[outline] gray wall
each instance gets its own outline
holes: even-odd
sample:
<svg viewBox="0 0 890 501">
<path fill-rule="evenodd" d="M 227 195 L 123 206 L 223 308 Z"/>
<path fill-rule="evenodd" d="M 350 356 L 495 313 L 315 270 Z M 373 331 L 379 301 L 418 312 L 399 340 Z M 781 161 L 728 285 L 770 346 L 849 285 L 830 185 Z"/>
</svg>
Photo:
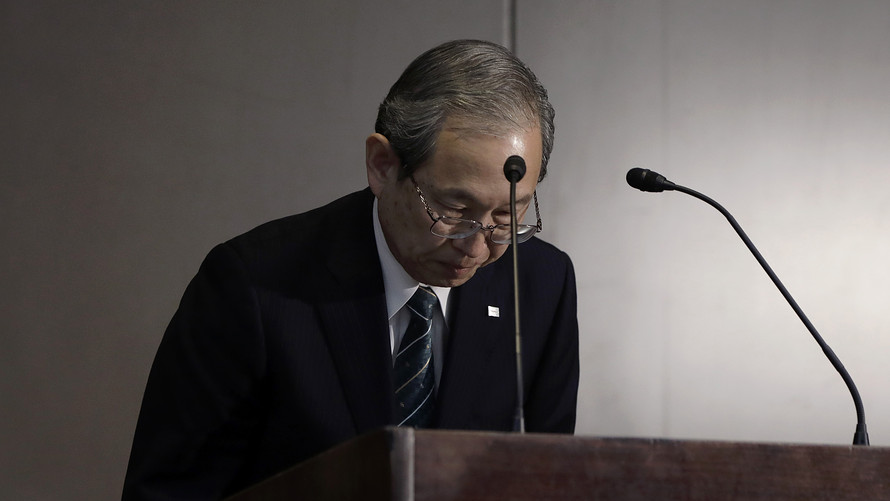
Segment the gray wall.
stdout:
<svg viewBox="0 0 890 501">
<path fill-rule="evenodd" d="M 853 407 L 839 378 L 721 215 L 681 193 L 641 194 L 624 185 L 625 170 L 636 165 L 659 170 L 673 180 L 714 196 L 734 213 L 856 378 L 866 404 L 874 444 L 890 445 L 887 370 L 882 362 L 890 350 L 884 319 L 888 296 L 890 142 L 890 5 L 883 1 L 518 1 L 517 50 L 547 84 L 557 111 L 557 144 L 550 175 L 540 190 L 546 237 L 575 258 L 579 281 L 583 368 L 578 434 L 848 443 L 854 429 Z M 401 69 L 423 49 L 451 38 L 505 39 L 503 0 L 444 2 L 95 2 L 85 5 L 46 0 L 0 2 L 0 213 L 3 217 L 0 304 L 0 496 L 11 499 L 102 499 L 118 497 L 141 395 L 151 360 L 184 287 L 211 246 L 268 219 L 308 209 L 364 185 L 363 139 L 371 131 L 377 104 Z"/>
<path fill-rule="evenodd" d="M 856 419 L 847 389 L 800 322 L 723 217 L 704 203 L 678 193 L 648 194 L 627 188 L 622 176 L 629 167 L 645 166 L 718 199 L 740 222 L 856 379 L 872 426 L 872 443 L 889 445 L 890 381 L 885 359 L 890 352 L 886 315 L 890 300 L 890 195 L 890 1 L 733 1 L 522 2 L 518 49 L 550 87 L 559 118 L 553 176 L 542 193 L 549 225 L 546 235 L 571 253 L 578 264 L 584 361 L 579 430 L 583 433 L 744 440 L 850 443 Z"/>
</svg>

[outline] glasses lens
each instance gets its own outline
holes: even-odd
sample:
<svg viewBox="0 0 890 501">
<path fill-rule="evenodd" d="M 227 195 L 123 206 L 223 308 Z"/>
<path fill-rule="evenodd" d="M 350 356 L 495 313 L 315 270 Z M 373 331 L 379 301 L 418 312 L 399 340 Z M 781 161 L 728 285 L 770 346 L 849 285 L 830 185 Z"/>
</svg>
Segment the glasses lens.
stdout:
<svg viewBox="0 0 890 501">
<path fill-rule="evenodd" d="M 483 226 L 479 223 L 474 221 L 455 218 L 443 217 L 434 223 L 430 229 L 431 233 L 439 237 L 451 239 L 460 239 L 469 237 L 478 232 Z M 510 244 L 511 240 L 511 234 L 510 225 L 498 225 L 491 231 L 490 240 L 497 244 Z M 517 229 L 517 242 L 522 243 L 533 237 L 537 231 L 537 227 L 534 225 L 520 224 Z"/>
<path fill-rule="evenodd" d="M 498 244 L 511 244 L 511 230 L 509 225 L 499 225 L 491 232 L 491 241 Z M 518 243 L 522 243 L 533 237 L 537 231 L 537 226 L 522 224 L 517 226 L 517 239 Z"/>
<path fill-rule="evenodd" d="M 482 227 L 479 223 L 472 221 L 455 218 L 443 217 L 432 225 L 430 230 L 434 235 L 445 238 L 454 239 L 466 238 L 477 232 Z"/>
</svg>

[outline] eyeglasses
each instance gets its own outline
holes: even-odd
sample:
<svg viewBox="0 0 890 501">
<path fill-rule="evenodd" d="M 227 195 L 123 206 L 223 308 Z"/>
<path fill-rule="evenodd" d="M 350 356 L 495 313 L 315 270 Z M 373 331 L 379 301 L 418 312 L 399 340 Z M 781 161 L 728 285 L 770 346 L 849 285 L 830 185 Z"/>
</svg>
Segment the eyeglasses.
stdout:
<svg viewBox="0 0 890 501">
<path fill-rule="evenodd" d="M 432 222 L 429 232 L 439 237 L 450 239 L 461 239 L 469 237 L 480 231 L 490 231 L 489 239 L 494 243 L 499 244 L 511 244 L 511 224 L 504 224 L 486 225 L 474 220 L 442 216 L 437 216 L 427 202 L 422 191 L 413 176 L 409 176 Z M 534 192 L 533 197 L 536 217 L 537 221 L 535 225 L 523 224 L 517 224 L 517 242 L 521 243 L 530 239 L 538 232 L 542 231 L 542 221 L 540 216 L 536 192 Z"/>
</svg>

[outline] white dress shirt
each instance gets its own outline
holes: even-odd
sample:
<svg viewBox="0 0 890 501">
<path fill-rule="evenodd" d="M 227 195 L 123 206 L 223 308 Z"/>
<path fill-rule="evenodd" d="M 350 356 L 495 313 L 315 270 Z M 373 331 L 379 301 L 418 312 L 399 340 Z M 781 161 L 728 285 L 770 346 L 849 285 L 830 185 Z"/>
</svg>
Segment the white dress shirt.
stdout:
<svg viewBox="0 0 890 501">
<path fill-rule="evenodd" d="M 390 250 L 379 222 L 377 201 L 375 197 L 373 208 L 373 222 L 376 244 L 382 269 L 389 324 L 391 351 L 394 363 L 396 353 L 408 324 L 410 317 L 406 307 L 407 303 L 416 291 L 421 284 L 410 276 L 397 261 Z M 430 286 L 438 298 L 439 306 L 434 312 L 432 331 L 433 359 L 436 387 L 437 391 L 441 376 L 444 360 L 444 347 L 447 334 L 447 307 L 450 288 L 444 287 Z"/>
</svg>

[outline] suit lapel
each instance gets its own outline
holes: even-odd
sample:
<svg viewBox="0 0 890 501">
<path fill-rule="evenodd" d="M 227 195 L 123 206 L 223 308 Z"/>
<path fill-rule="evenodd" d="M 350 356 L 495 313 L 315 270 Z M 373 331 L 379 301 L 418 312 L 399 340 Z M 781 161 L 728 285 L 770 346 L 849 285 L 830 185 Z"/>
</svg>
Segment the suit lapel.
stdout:
<svg viewBox="0 0 890 501">
<path fill-rule="evenodd" d="M 513 329 L 510 281 L 496 279 L 495 264 L 479 270 L 469 282 L 453 290 L 453 315 L 443 374 L 438 396 L 441 410 L 438 423 L 440 428 L 458 429 L 471 427 L 474 422 L 475 402 L 484 395 L 484 386 L 489 360 L 499 341 L 503 342 Z M 494 316 L 489 307 L 497 308 L 499 316 Z M 509 392 L 509 388 L 504 388 L 505 393 Z"/>
<path fill-rule="evenodd" d="M 327 336 L 329 347 L 338 372 L 345 397 L 352 414 L 357 434 L 390 424 L 392 399 L 391 360 L 385 311 L 385 302 L 381 294 L 348 301 L 327 303 L 319 305 L 318 311 Z"/>
<path fill-rule="evenodd" d="M 328 257 L 326 264 L 333 278 L 317 309 L 341 383 L 345 398 L 352 413 L 357 433 L 388 425 L 392 420 L 392 404 L 391 355 L 382 274 L 376 249 L 371 217 L 373 197 L 366 189 L 360 203 L 347 208 L 350 214 L 340 214 L 340 224 L 332 227 L 327 239 Z"/>
</svg>

